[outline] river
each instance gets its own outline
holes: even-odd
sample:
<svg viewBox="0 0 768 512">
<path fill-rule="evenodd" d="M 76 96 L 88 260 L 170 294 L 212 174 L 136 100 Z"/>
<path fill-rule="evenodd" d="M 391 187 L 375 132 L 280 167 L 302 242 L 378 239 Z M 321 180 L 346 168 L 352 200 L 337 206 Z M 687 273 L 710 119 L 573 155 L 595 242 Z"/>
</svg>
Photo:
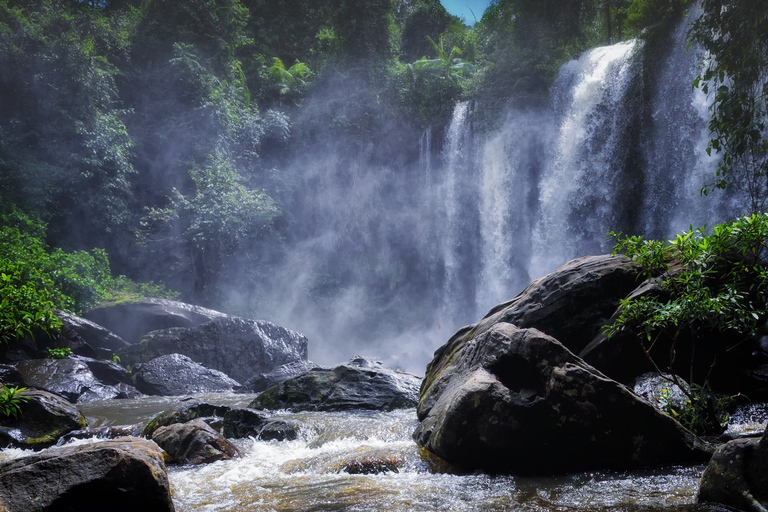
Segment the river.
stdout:
<svg viewBox="0 0 768 512">
<path fill-rule="evenodd" d="M 302 425 L 299 440 L 287 442 L 267 442 L 250 439 L 235 440 L 244 457 L 202 466 L 168 467 L 177 512 L 220 512 L 407 511 L 658 511 L 699 512 L 724 509 L 695 503 L 703 466 L 665 468 L 641 471 L 599 471 L 552 477 L 527 478 L 453 473 L 418 447 L 411 436 L 417 422 L 415 409 L 390 412 L 269 412 L 270 416 L 293 421 Z M 180 398 L 151 397 L 139 400 L 116 400 L 92 403 L 79 406 L 92 426 L 141 422 L 149 419 L 157 412 L 172 407 Z M 398 470 L 374 475 L 350 474 L 341 469 L 351 461 L 385 461 Z M 215 394 L 198 397 L 209 402 L 243 408 L 255 395 Z"/>
</svg>

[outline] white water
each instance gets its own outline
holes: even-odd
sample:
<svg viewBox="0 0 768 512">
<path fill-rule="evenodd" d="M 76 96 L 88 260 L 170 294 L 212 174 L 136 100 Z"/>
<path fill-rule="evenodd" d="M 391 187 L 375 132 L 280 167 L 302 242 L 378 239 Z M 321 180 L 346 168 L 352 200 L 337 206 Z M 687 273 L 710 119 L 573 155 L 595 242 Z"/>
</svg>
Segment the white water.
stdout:
<svg viewBox="0 0 768 512">
<path fill-rule="evenodd" d="M 243 457 L 201 466 L 168 466 L 174 504 L 178 512 L 279 512 L 340 511 L 358 512 L 509 511 L 581 511 L 710 512 L 718 509 L 695 504 L 698 483 L 703 467 L 673 467 L 644 471 L 600 471 L 553 477 L 526 478 L 477 474 L 458 474 L 417 447 L 411 436 L 417 421 L 414 409 L 389 412 L 291 413 L 283 411 L 267 412 L 267 416 L 296 422 L 300 427 L 300 438 L 290 442 L 267 442 L 251 439 L 233 440 L 243 452 Z M 130 423 L 149 420 L 156 413 L 171 407 L 180 397 L 149 397 L 142 400 L 112 400 L 80 405 L 91 426 Z M 374 459 L 387 460 L 398 470 L 374 475 L 350 474 L 342 469 L 348 462 Z M 252 399 L 252 395 L 211 394 L 199 397 L 208 402 L 242 407 Z M 0 452 L 0 458 L 21 456 L 12 452 Z"/>
</svg>

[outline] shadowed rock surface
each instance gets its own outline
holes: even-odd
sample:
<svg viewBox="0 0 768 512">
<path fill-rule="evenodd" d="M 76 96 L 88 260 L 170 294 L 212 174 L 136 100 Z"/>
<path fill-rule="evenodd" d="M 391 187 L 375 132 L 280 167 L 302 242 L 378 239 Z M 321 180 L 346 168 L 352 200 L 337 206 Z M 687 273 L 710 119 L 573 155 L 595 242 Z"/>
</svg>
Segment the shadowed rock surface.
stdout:
<svg viewBox="0 0 768 512">
<path fill-rule="evenodd" d="M 716 503 L 746 511 L 763 512 L 768 509 L 768 434 L 764 433 L 760 439 L 739 439 L 731 441 L 719 447 L 711 459 L 702 476 L 698 501 Z"/>
<path fill-rule="evenodd" d="M 61 336 L 75 343 L 81 342 L 86 344 L 94 349 L 103 349 L 106 351 L 117 351 L 129 345 L 124 339 L 101 325 L 87 319 L 62 311 L 58 310 L 54 312 L 62 322 L 62 327 Z M 71 347 L 75 350 L 75 346 L 70 344 Z"/>
<path fill-rule="evenodd" d="M 141 342 L 127 349 L 119 354 L 124 364 L 134 365 L 148 361 L 156 357 L 173 353 L 182 354 L 209 368 L 219 370 L 239 382 L 243 382 L 258 373 L 269 372 L 279 365 L 307 358 L 307 338 L 301 334 L 265 321 L 258 321 L 235 317 L 223 316 L 194 327 L 184 328 L 173 328 L 151 332 L 142 338 Z"/>
<path fill-rule="evenodd" d="M 220 460 L 229 460 L 240 455 L 239 450 L 229 441 L 202 420 L 198 419 L 185 423 L 176 423 L 171 425 L 160 427 L 152 433 L 152 440 L 168 453 L 172 462 L 179 464 L 189 464 L 193 465 L 210 463 Z"/>
<path fill-rule="evenodd" d="M 0 464 L 0 509 L 16 512 L 69 511 L 89 511 L 134 512 L 138 510 L 157 512 L 174 512 L 174 506 L 171 498 L 170 487 L 160 448 L 153 442 L 137 438 L 121 438 L 119 439 L 76 446 L 56 447 L 36 454 Z"/>
<path fill-rule="evenodd" d="M 193 305 L 165 299 L 147 298 L 141 301 L 123 302 L 98 306 L 84 313 L 85 318 L 117 334 L 129 343 L 136 343 L 142 335 L 155 330 L 177 327 L 191 327 L 218 318 L 226 316 L 224 313 Z"/>
<path fill-rule="evenodd" d="M 28 401 L 20 403 L 21 413 L 17 418 L 0 415 L 0 446 L 12 445 L 24 448 L 40 449 L 55 444 L 60 437 L 72 431 L 84 429 L 86 425 L 86 420 L 76 407 L 57 395 L 41 390 L 26 389 L 23 393 Z"/>
<path fill-rule="evenodd" d="M 449 378 L 429 372 L 431 380 L 425 382 L 418 410 L 420 422 L 414 435 L 419 444 L 450 463 L 466 469 L 480 469 L 493 472 L 530 473 L 557 473 L 597 468 L 643 467 L 671 463 L 705 462 L 709 456 L 695 437 L 670 417 L 661 413 L 626 387 L 606 377 L 576 356 L 555 339 L 535 329 L 520 329 L 508 323 L 498 323 L 489 330 L 464 342 L 460 350 L 452 353 L 449 361 L 440 361 Z"/>
<path fill-rule="evenodd" d="M 225 414 L 223 418 L 223 423 L 222 432 L 225 437 L 238 439 L 243 438 L 252 437 L 256 438 L 263 427 L 268 421 L 268 419 L 255 411 L 248 409 L 232 409 Z"/>
<path fill-rule="evenodd" d="M 346 364 L 340 365 L 332 369 L 316 368 L 294 378 L 286 380 L 267 390 L 255 398 L 248 407 L 258 409 L 320 410 L 329 411 L 362 409 L 373 410 L 389 410 L 414 406 L 418 399 L 418 390 L 421 379 L 408 373 L 383 367 L 381 363 L 367 358 L 357 357 Z"/>
<path fill-rule="evenodd" d="M 241 384 L 219 371 L 209 369 L 180 354 L 170 354 L 155 358 L 146 363 L 142 364 L 134 374 L 133 380 L 137 389 L 143 393 L 151 395 L 171 396 L 212 392 L 230 391 Z"/>
</svg>

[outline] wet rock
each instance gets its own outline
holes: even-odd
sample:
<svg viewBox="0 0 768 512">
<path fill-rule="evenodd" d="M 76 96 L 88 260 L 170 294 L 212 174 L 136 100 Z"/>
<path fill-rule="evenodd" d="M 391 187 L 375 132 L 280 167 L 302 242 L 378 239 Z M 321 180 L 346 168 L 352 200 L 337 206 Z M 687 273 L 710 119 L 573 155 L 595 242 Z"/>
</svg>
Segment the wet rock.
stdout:
<svg viewBox="0 0 768 512">
<path fill-rule="evenodd" d="M 280 420 L 274 420 L 267 423 L 262 427 L 256 437 L 260 440 L 265 441 L 290 441 L 295 440 L 298 438 L 300 430 L 298 425 L 292 422 Z"/>
<path fill-rule="evenodd" d="M 152 440 L 158 444 L 170 457 L 172 462 L 180 464 L 189 464 L 193 465 L 210 463 L 220 460 L 229 460 L 240 455 L 239 450 L 230 442 L 202 420 L 193 420 L 182 424 L 177 423 L 167 426 L 159 427 L 152 435 Z"/>
<path fill-rule="evenodd" d="M 132 512 L 138 510 L 146 510 L 156 512 L 174 512 L 174 507 L 171 497 L 170 488 L 161 450 L 155 443 L 137 438 L 122 438 L 113 440 L 74 446 L 57 447 L 25 457 L 0 464 L 0 506 L 3 510 L 31 512 L 56 511 L 86 511 L 109 510 L 113 512 Z"/>
<path fill-rule="evenodd" d="M 70 357 L 59 359 L 36 359 L 17 362 L 16 367 L 28 386 L 48 391 L 61 396 L 74 403 L 84 403 L 98 400 L 116 398 L 121 395 L 121 391 L 113 386 L 106 385 L 97 379 L 86 363 L 82 360 Z"/>
<path fill-rule="evenodd" d="M 180 354 L 170 354 L 158 357 L 140 366 L 133 376 L 133 381 L 137 389 L 143 393 L 150 395 L 172 396 L 197 393 L 229 391 L 240 386 L 238 382 L 219 371 L 207 368 Z"/>
<path fill-rule="evenodd" d="M 175 407 L 165 411 L 157 415 L 148 422 L 141 432 L 141 436 L 146 437 L 151 437 L 153 433 L 157 428 L 177 423 L 185 423 L 195 419 L 201 419 L 215 417 L 223 417 L 232 409 L 228 406 L 211 404 L 195 400 L 189 400 L 182 402 Z"/>
<path fill-rule="evenodd" d="M 299 360 L 281 365 L 269 372 L 256 375 L 248 379 L 236 392 L 241 393 L 252 393 L 261 392 L 279 383 L 302 374 L 319 367 L 319 366 L 312 362 L 307 360 Z"/>
<path fill-rule="evenodd" d="M 389 410 L 412 407 L 416 404 L 421 379 L 415 376 L 401 371 L 384 368 L 380 362 L 358 357 L 347 363 L 331 369 L 316 368 L 294 378 L 286 380 L 267 390 L 255 398 L 248 407 L 256 409 L 280 409 L 321 411 L 332 411 L 361 409 L 374 410 Z"/>
<path fill-rule="evenodd" d="M 158 356 L 176 353 L 185 355 L 194 361 L 207 367 L 223 372 L 239 382 L 243 382 L 257 373 L 269 372 L 279 365 L 307 358 L 307 338 L 301 334 L 267 322 L 234 317 L 220 317 L 194 327 L 165 329 L 151 332 L 144 336 L 140 343 L 120 353 L 123 363 L 131 365 L 147 361 Z"/>
<path fill-rule="evenodd" d="M 109 425 L 72 431 L 60 438 L 57 444 L 62 445 L 70 442 L 74 440 L 91 439 L 114 439 L 122 437 L 138 437 L 142 427 L 137 423 L 136 425 Z"/>
<path fill-rule="evenodd" d="M 710 455 L 693 435 L 668 416 L 661 413 L 626 387 L 608 378 L 576 356 L 555 339 L 535 329 L 520 329 L 508 323 L 498 323 L 489 330 L 464 342 L 460 348 L 449 354 L 438 350 L 439 358 L 431 364 L 423 387 L 418 412 L 420 423 L 414 435 L 418 443 L 447 462 L 466 469 L 516 473 L 558 473 L 596 468 L 623 468 L 706 461 Z M 435 368 L 441 368 L 444 374 L 435 374 Z"/>
<path fill-rule="evenodd" d="M 768 508 L 768 435 L 764 434 L 760 439 L 739 439 L 731 441 L 718 448 L 702 475 L 698 501 L 716 503 L 744 511 L 765 512 Z"/>
<path fill-rule="evenodd" d="M 225 437 L 237 439 L 252 437 L 257 438 L 264 425 L 268 422 L 267 418 L 250 409 L 233 409 L 224 414 L 222 432 Z"/>
<path fill-rule="evenodd" d="M 226 316 L 224 313 L 180 302 L 165 299 L 147 298 L 142 300 L 101 305 L 84 313 L 85 318 L 115 333 L 131 344 L 136 343 L 142 335 L 152 331 L 176 327 L 190 327 L 202 324 L 213 319 Z"/>
<path fill-rule="evenodd" d="M 602 329 L 608 319 L 613 315 L 623 298 L 638 286 L 636 266 L 628 259 L 621 256 L 600 255 L 584 257 L 570 261 L 550 274 L 530 283 L 523 292 L 509 301 L 497 305 L 478 323 L 467 329 L 477 336 L 499 322 L 510 323 L 522 328 L 535 328 L 555 338 L 574 353 L 580 352 Z"/>
<path fill-rule="evenodd" d="M 14 365 L 0 364 L 0 381 L 5 385 L 19 387 L 26 387 L 27 385 L 22 375 Z"/>
<path fill-rule="evenodd" d="M 101 382 L 106 385 L 110 385 L 115 386 L 119 384 L 132 385 L 132 378 L 130 373 L 120 365 L 113 361 L 109 360 L 97 359 L 79 356 L 76 356 L 72 358 L 86 364 L 93 375 Z"/>
<path fill-rule="evenodd" d="M 17 418 L 0 415 L 0 446 L 6 446 L 10 445 L 25 448 L 40 449 L 54 444 L 63 436 L 71 431 L 84 429 L 86 425 L 86 420 L 76 407 L 57 395 L 41 390 L 26 389 L 23 394 L 28 400 L 20 403 L 21 413 Z"/>
<path fill-rule="evenodd" d="M 345 461 L 340 465 L 339 472 L 344 472 L 350 474 L 373 475 L 389 473 L 399 473 L 399 468 L 402 464 L 401 460 L 394 458 L 371 457 L 367 458 L 357 458 Z"/>
<path fill-rule="evenodd" d="M 60 346 L 68 346 L 73 349 L 73 352 L 78 353 L 78 347 L 83 346 L 91 347 L 91 350 L 102 350 L 109 355 L 129 345 L 123 338 L 99 324 L 89 320 L 63 311 L 58 310 L 54 312 L 63 323 L 60 339 L 68 341 Z M 93 357 L 97 354 L 80 354 L 89 357 Z"/>
</svg>

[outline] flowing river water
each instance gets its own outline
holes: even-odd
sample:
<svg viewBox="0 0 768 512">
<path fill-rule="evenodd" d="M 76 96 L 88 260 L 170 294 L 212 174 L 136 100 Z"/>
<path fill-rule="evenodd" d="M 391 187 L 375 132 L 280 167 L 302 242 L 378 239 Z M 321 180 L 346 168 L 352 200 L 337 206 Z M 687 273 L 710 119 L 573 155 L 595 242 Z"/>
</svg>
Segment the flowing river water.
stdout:
<svg viewBox="0 0 768 512">
<path fill-rule="evenodd" d="M 454 473 L 420 449 L 410 437 L 417 424 L 415 409 L 389 412 L 266 412 L 268 416 L 294 421 L 302 427 L 299 440 L 287 442 L 263 441 L 249 439 L 233 440 L 244 454 L 241 458 L 200 466 L 168 467 L 177 512 L 207 512 L 408 511 L 659 511 L 696 512 L 725 510 L 714 506 L 695 503 L 703 466 L 671 467 L 640 471 L 599 471 L 552 477 L 520 477 Z M 146 421 L 162 410 L 172 408 L 182 397 L 151 397 L 138 400 L 116 400 L 80 405 L 91 426 L 129 424 Z M 371 460 L 384 462 L 397 470 L 378 474 L 350 474 L 342 469 L 351 463 Z M 212 403 L 244 408 L 255 395 L 215 394 L 196 397 Z M 752 415 L 741 413 L 742 429 L 765 428 L 765 411 L 758 411 Z"/>
</svg>

